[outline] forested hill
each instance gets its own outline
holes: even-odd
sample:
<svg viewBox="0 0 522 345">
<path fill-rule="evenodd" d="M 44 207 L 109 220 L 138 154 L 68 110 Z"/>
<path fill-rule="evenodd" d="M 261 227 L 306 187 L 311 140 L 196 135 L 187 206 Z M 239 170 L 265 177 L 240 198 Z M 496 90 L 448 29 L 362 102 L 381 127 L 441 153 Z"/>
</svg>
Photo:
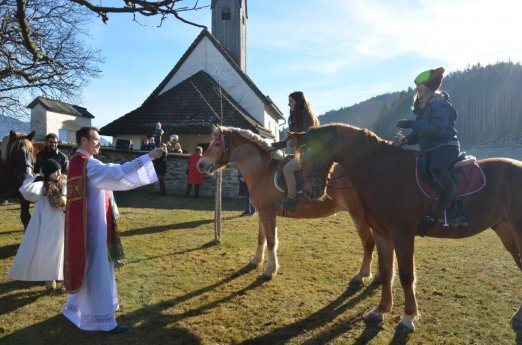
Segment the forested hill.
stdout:
<svg viewBox="0 0 522 345">
<path fill-rule="evenodd" d="M 522 66 L 518 63 L 503 62 L 488 66 L 475 65 L 464 70 L 451 73 L 445 77 L 442 88 L 449 93 L 453 106 L 458 110 L 457 127 L 459 137 L 464 146 L 476 145 L 497 146 L 522 144 Z M 349 108 L 342 109 L 351 109 L 357 107 L 365 109 L 364 102 L 375 103 L 375 99 L 390 96 L 378 112 L 373 123 L 361 124 L 363 120 L 371 117 L 367 113 L 355 114 L 349 112 L 349 116 L 336 118 L 335 121 L 353 124 L 370 128 L 382 137 L 388 139 L 393 139 L 396 132 L 395 125 L 400 118 L 415 118 L 410 109 L 414 92 L 411 88 L 405 91 L 378 96 Z M 332 122 L 323 120 L 324 116 L 321 116 L 321 124 Z"/>
<path fill-rule="evenodd" d="M 389 107 L 399 95 L 399 91 L 394 93 L 389 93 L 377 96 L 351 106 L 341 108 L 337 110 L 328 111 L 324 115 L 320 115 L 319 118 L 321 124 L 336 122 L 348 123 L 360 127 L 369 127 L 374 123 L 381 112 Z"/>
</svg>

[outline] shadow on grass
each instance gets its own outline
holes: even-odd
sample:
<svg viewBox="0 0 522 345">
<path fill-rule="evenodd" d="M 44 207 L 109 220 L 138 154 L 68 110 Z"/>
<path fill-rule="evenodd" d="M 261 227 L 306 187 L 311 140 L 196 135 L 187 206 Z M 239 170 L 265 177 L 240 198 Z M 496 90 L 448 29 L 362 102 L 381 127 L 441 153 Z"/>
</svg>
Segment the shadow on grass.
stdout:
<svg viewBox="0 0 522 345">
<path fill-rule="evenodd" d="M 13 257 L 16 255 L 18 248 L 20 244 L 18 243 L 16 244 L 12 244 L 0 247 L 0 260 L 6 259 L 12 257 Z"/>
<path fill-rule="evenodd" d="M 45 321 L 17 331 L 3 338 L 1 343 L 10 344 L 37 343 L 43 339 L 50 344 L 103 344 L 107 343 L 116 344 L 142 343 L 195 345 L 203 343 L 200 338 L 186 329 L 178 327 L 173 327 L 173 324 L 184 319 L 202 314 L 245 293 L 262 285 L 265 281 L 261 279 L 257 279 L 245 287 L 227 296 L 181 313 L 172 315 L 165 313 L 166 310 L 181 303 L 211 291 L 236 279 L 252 271 L 254 267 L 245 266 L 228 277 L 216 283 L 173 299 L 142 308 L 128 314 L 123 314 L 117 322 L 131 326 L 130 332 L 124 334 L 116 335 L 107 334 L 103 332 L 85 332 L 79 330 L 61 315 L 57 315 Z"/>
<path fill-rule="evenodd" d="M 187 249 L 182 251 L 164 254 L 153 256 L 146 257 L 141 259 L 136 259 L 130 260 L 126 263 L 128 264 L 135 264 L 140 262 L 152 260 L 165 257 L 184 254 L 217 246 L 219 245 L 219 242 L 212 240 L 200 246 L 193 248 Z"/>
<path fill-rule="evenodd" d="M 367 285 L 357 296 L 357 292 L 362 288 L 359 286 L 354 286 L 350 285 L 345 292 L 329 304 L 321 309 L 305 318 L 291 324 L 278 328 L 267 334 L 243 341 L 241 344 L 257 345 L 262 344 L 285 344 L 294 337 L 305 333 L 311 330 L 322 326 L 333 320 L 345 311 L 354 307 L 363 300 L 374 294 L 380 285 L 376 284 Z M 352 319 L 346 323 L 344 323 L 335 329 L 326 331 L 305 342 L 305 344 L 326 344 L 341 334 L 351 329 L 353 324 L 362 320 L 362 315 Z"/>
<path fill-rule="evenodd" d="M 204 219 L 181 223 L 175 223 L 167 225 L 159 226 L 154 226 L 137 229 L 125 231 L 120 233 L 120 236 L 124 237 L 125 236 L 144 235 L 157 233 L 171 230 L 188 229 L 196 228 L 203 225 L 207 224 L 214 223 L 214 218 L 210 219 Z M 240 217 L 238 216 L 231 216 L 223 218 L 223 220 L 228 220 Z"/>
<path fill-rule="evenodd" d="M 104 332 L 94 332 L 82 331 L 78 329 L 68 320 L 63 315 L 58 314 L 45 321 L 33 325 L 15 332 L 7 336 L 2 339 L 2 344 L 52 344 L 54 345 L 65 344 L 171 344 L 198 345 L 202 343 L 200 338 L 186 329 L 177 327 L 160 327 L 163 325 L 151 325 L 152 327 L 145 329 L 141 327 L 133 328 L 127 333 L 117 335 Z"/>
<path fill-rule="evenodd" d="M 115 197 L 119 207 L 141 208 L 142 207 L 154 209 L 172 210 L 173 209 L 199 210 L 203 211 L 214 210 L 215 206 L 215 201 L 214 197 L 199 197 L 201 198 L 186 197 L 182 195 L 177 195 L 171 194 L 164 196 L 146 191 L 134 190 L 135 191 L 115 192 Z M 237 199 L 223 198 L 222 206 L 223 210 L 242 210 L 244 206 L 244 199 Z"/>
<path fill-rule="evenodd" d="M 42 296 L 49 294 L 42 285 L 42 290 L 36 291 L 22 291 L 15 293 L 13 293 L 0 297 L 0 315 L 4 315 L 14 311 L 25 306 L 34 302 Z"/>
<path fill-rule="evenodd" d="M 22 229 L 19 230 L 5 231 L 0 232 L 0 236 L 2 236 L 14 234 L 20 233 L 23 234 L 24 232 L 24 230 Z M 20 227 L 22 227 L 22 225 L 20 222 Z"/>
</svg>

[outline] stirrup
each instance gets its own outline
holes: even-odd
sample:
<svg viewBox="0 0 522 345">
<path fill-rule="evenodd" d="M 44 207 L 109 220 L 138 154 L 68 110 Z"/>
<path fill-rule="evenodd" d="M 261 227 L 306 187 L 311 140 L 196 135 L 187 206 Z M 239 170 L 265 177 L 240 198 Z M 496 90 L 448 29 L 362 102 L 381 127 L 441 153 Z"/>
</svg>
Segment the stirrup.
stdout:
<svg viewBox="0 0 522 345">
<path fill-rule="evenodd" d="M 296 198 L 294 197 L 287 197 L 283 202 L 281 206 L 289 211 L 295 211 L 296 207 Z"/>
</svg>

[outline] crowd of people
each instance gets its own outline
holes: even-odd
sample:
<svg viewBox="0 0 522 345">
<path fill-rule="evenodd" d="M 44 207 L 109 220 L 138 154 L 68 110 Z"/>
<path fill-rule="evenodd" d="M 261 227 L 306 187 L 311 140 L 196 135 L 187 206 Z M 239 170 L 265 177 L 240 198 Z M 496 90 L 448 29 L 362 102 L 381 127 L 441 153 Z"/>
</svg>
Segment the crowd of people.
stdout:
<svg viewBox="0 0 522 345">
<path fill-rule="evenodd" d="M 100 150 L 100 138 L 98 129 L 94 127 L 83 127 L 76 132 L 77 148 L 70 158 L 58 149 L 58 137 L 54 134 L 49 134 L 45 137 L 46 147 L 38 153 L 35 168 L 35 176 L 26 176 L 20 191 L 26 199 L 35 203 L 34 211 L 9 273 L 11 279 L 31 281 L 44 281 L 47 289 L 55 289 L 58 281 L 63 281 L 63 288 L 67 294 L 63 315 L 81 330 L 121 333 L 127 331 L 127 327 L 117 323 L 114 314 L 119 307 L 118 296 L 114 274 L 114 268 L 125 256 L 117 228 L 118 212 L 113 191 L 128 190 L 156 182 L 160 183 L 161 194 L 166 194 L 165 177 L 167 170 L 167 152 L 182 153 L 180 142 L 163 141 L 164 132 L 159 121 L 152 135 L 143 142 L 142 149 L 150 151 L 129 162 L 122 164 L 106 164 L 95 158 Z M 421 73 L 415 80 L 417 89 L 412 109 L 416 116 L 414 120 L 401 120 L 396 124 L 399 129 L 412 128 L 411 134 L 398 133 L 400 141 L 405 144 L 420 144 L 420 150 L 429 157 L 430 170 L 450 211 L 449 222 L 453 225 L 467 225 L 467 219 L 460 200 L 455 194 L 455 185 L 448 172 L 459 153 L 459 143 L 455 126 L 456 113 L 446 93 L 439 92 L 444 69 L 440 68 Z M 303 132 L 320 124 L 303 92 L 297 91 L 289 95 L 289 130 Z M 198 145 L 188 159 L 185 196 L 190 196 L 193 188 L 195 198 L 199 197 L 200 187 L 204 180 L 197 167 L 204 149 Z M 282 207 L 293 209 L 299 206 L 296 200 L 296 183 L 294 173 L 300 169 L 299 160 L 293 158 L 283 170 L 287 185 L 287 195 Z M 245 212 L 241 215 L 251 215 L 256 213 L 249 196 L 247 187 L 239 173 L 241 195 L 245 196 Z M 295 142 L 288 138 L 273 144 L 274 148 L 295 147 Z"/>
</svg>

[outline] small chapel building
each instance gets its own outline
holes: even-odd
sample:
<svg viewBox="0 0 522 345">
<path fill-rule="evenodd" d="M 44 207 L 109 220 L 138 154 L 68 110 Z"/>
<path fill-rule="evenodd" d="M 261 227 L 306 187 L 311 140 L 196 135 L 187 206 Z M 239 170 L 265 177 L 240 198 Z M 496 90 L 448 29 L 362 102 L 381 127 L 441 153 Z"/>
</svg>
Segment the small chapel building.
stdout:
<svg viewBox="0 0 522 345">
<path fill-rule="evenodd" d="M 139 148 L 141 142 L 153 133 L 156 123 L 161 122 L 167 138 L 172 134 L 177 134 L 182 147 L 191 153 L 197 145 L 205 147 L 209 144 L 212 125 L 219 124 L 247 129 L 266 138 L 275 140 L 279 140 L 279 122 L 284 119 L 283 114 L 269 97 L 262 93 L 246 73 L 246 31 L 248 15 L 246 0 L 213 0 L 211 4 L 212 18 L 212 34 L 204 28 L 170 72 L 143 103 L 141 106 L 101 128 L 100 134 L 114 137 L 113 143 L 117 143 L 118 139 L 131 140 L 134 144 L 134 148 Z"/>
</svg>

